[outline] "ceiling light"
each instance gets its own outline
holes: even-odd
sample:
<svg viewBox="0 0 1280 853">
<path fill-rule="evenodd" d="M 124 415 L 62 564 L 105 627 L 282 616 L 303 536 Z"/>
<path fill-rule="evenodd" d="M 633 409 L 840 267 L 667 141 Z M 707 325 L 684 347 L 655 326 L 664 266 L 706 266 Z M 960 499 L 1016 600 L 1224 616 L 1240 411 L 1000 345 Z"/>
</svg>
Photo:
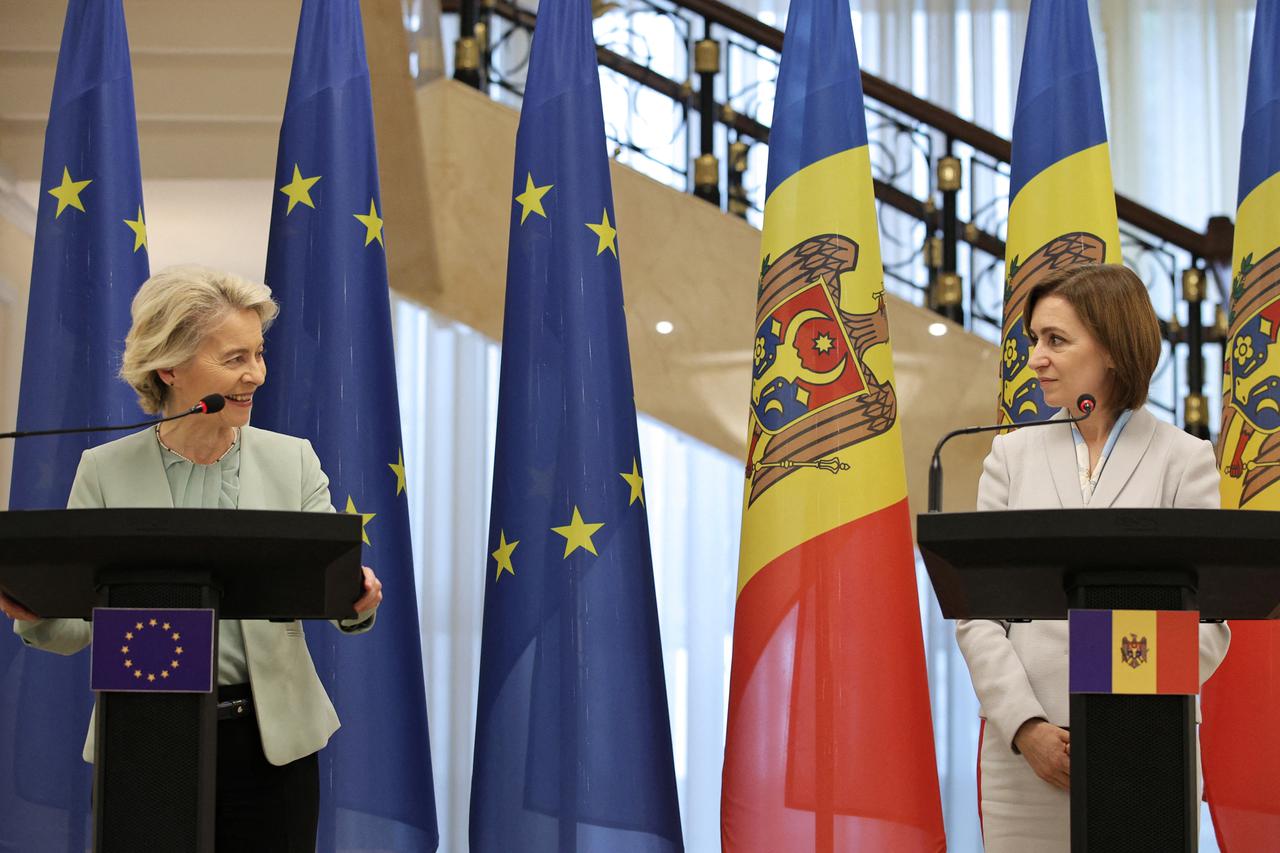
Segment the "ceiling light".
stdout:
<svg viewBox="0 0 1280 853">
<path fill-rule="evenodd" d="M 928 331 L 931 335 L 936 337 L 945 335 L 947 333 L 948 329 L 946 324 L 941 322 L 933 322 L 928 326 Z"/>
<path fill-rule="evenodd" d="M 663 320 L 656 323 L 655 329 L 660 334 L 665 335 L 669 334 L 673 331 L 674 327 L 670 321 Z"/>
</svg>

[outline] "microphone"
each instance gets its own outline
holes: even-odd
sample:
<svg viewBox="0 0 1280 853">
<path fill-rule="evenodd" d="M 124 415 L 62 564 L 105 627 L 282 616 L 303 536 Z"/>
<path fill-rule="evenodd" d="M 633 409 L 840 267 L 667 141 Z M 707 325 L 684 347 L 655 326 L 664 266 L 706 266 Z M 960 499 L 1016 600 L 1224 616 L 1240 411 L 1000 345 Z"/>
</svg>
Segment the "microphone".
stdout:
<svg viewBox="0 0 1280 853">
<path fill-rule="evenodd" d="M 943 475 L 940 455 L 944 445 L 951 439 L 958 436 L 1015 428 L 1019 429 L 1037 426 L 1078 423 L 1087 419 L 1096 408 L 1096 399 L 1093 395 L 1085 393 L 1077 398 L 1076 407 L 1083 413 L 1077 417 L 1032 421 L 1019 424 L 1000 424 L 960 428 L 947 433 L 938 443 L 933 453 L 929 471 L 928 494 L 928 513 L 941 512 Z"/>
<path fill-rule="evenodd" d="M 214 414 L 225 408 L 225 399 L 222 395 L 214 393 L 206 396 L 184 412 L 174 415 L 126 425 L 100 426 L 77 428 L 19 431 L 0 433 L 0 439 L 14 439 L 30 437 L 98 432 L 119 431 L 142 428 L 186 417 L 195 414 Z"/>
</svg>

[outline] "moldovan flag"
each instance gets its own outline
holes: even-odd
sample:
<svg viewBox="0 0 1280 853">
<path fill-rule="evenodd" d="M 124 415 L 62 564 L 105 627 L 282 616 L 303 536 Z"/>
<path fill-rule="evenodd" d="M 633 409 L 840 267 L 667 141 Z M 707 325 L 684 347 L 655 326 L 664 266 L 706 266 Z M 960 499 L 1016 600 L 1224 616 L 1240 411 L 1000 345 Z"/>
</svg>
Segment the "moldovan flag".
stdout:
<svg viewBox="0 0 1280 853">
<path fill-rule="evenodd" d="M 1258 0 L 1242 142 L 1229 333 L 1223 377 L 1223 420 L 1218 439 L 1223 508 L 1280 510 L 1280 390 L 1274 382 L 1280 363 L 1276 338 L 1280 330 L 1280 1 Z M 1201 737 L 1205 788 L 1220 846 L 1229 853 L 1271 849 L 1280 837 L 1280 742 L 1273 733 L 1280 716 L 1280 623 L 1233 621 L 1230 651 L 1221 666 L 1203 688 Z"/>
<path fill-rule="evenodd" d="M 1051 271 L 1084 263 L 1118 263 L 1122 257 L 1098 71 L 1086 0 L 1032 0 L 1013 126 L 1001 375 L 999 422 L 1019 423 L 1052 415 L 1029 361 L 1032 347 L 1024 325 L 1023 309 L 1031 287 Z"/>
<path fill-rule="evenodd" d="M 1071 693 L 1192 695 L 1199 693 L 1198 663 L 1199 615 L 1197 611 L 1162 611 L 1074 609 L 1069 612 L 1069 688 Z"/>
<path fill-rule="evenodd" d="M 772 125 L 756 322 L 742 539 L 722 795 L 722 842 L 725 853 L 842 850 L 942 851 L 945 847 L 915 581 L 907 496 L 860 76 L 848 7 L 844 0 L 797 0 L 790 7 Z"/>
</svg>

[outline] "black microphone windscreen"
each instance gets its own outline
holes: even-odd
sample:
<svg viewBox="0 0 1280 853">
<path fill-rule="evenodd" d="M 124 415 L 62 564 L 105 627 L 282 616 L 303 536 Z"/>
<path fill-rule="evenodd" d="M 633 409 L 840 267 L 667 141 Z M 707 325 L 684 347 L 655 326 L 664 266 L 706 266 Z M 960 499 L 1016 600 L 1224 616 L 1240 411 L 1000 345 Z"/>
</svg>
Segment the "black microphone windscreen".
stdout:
<svg viewBox="0 0 1280 853">
<path fill-rule="evenodd" d="M 201 399 L 200 403 L 204 408 L 204 414 L 212 414 L 221 411 L 225 406 L 225 398 L 221 395 L 216 393 L 208 395 Z"/>
</svg>

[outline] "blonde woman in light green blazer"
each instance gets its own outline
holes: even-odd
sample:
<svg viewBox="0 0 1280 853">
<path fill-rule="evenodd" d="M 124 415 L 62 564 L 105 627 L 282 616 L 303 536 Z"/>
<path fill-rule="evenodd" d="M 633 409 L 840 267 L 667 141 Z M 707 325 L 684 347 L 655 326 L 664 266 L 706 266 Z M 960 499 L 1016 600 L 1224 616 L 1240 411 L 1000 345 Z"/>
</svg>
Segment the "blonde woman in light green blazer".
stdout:
<svg viewBox="0 0 1280 853">
<path fill-rule="evenodd" d="M 209 394 L 223 394 L 227 405 L 219 412 L 172 421 L 86 451 L 81 457 L 67 508 L 214 508 L 332 512 L 327 479 L 309 441 L 247 426 L 255 392 L 267 379 L 262 336 L 278 312 L 267 286 L 195 266 L 163 270 L 143 284 L 133 302 L 133 325 L 126 340 L 121 376 L 134 387 L 144 411 L 178 415 Z M 219 627 L 218 677 L 220 705 L 249 711 L 218 722 L 217 848 L 314 849 L 319 787 L 317 753 L 339 727 L 339 719 L 316 673 L 300 622 L 221 620 Z M 69 656 L 90 645 L 91 625 L 79 619 L 42 619 L 0 593 L 0 610 L 15 621 L 15 630 L 28 645 Z M 357 617 L 335 624 L 343 632 L 357 634 L 372 629 L 383 592 L 374 572 L 364 568 L 364 594 L 352 605 Z M 93 761 L 93 720 L 82 752 L 86 761 Z"/>
</svg>

